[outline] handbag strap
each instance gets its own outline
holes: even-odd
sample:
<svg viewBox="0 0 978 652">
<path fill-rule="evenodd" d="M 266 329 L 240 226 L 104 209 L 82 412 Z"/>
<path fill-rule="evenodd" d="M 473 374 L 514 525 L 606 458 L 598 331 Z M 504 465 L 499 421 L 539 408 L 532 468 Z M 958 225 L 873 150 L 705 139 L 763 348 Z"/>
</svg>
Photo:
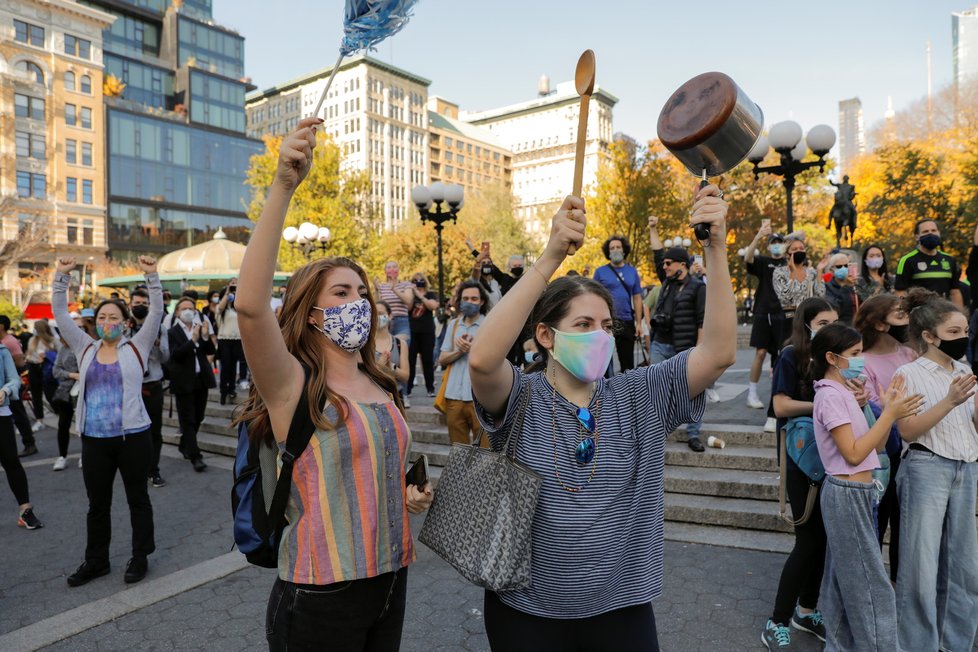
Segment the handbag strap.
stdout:
<svg viewBox="0 0 978 652">
<path fill-rule="evenodd" d="M 619 281 L 622 286 L 625 290 L 627 296 L 631 299 L 632 295 L 631 291 L 623 279 L 623 275 L 619 274 L 615 268 L 609 264 L 608 266 L 609 268 Z M 631 301 L 629 301 L 629 305 L 634 321 L 635 316 Z"/>
<path fill-rule="evenodd" d="M 527 382 L 525 390 L 521 393 L 516 415 L 514 419 L 513 425 L 508 433 L 506 443 L 503 450 L 508 457 L 515 460 L 518 442 L 525 420 L 525 414 L 532 388 L 531 383 Z M 510 443 L 513 439 L 515 433 L 516 436 L 513 442 L 513 452 L 511 456 L 509 455 Z"/>
<path fill-rule="evenodd" d="M 807 522 L 810 518 L 813 511 L 817 494 L 817 486 L 812 482 L 809 487 L 804 513 L 800 519 L 795 520 L 787 515 L 786 495 L 787 469 L 786 433 L 782 429 L 781 433 L 779 471 L 780 478 L 779 487 L 779 497 L 780 517 L 787 523 L 793 526 L 798 526 Z"/>
</svg>

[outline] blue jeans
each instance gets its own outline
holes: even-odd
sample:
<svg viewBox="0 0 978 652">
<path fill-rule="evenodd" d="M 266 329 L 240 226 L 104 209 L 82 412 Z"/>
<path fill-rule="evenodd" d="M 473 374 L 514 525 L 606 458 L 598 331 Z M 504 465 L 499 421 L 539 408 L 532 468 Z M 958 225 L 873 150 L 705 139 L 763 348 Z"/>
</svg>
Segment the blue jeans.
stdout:
<svg viewBox="0 0 978 652">
<path fill-rule="evenodd" d="M 821 607 L 826 629 L 825 651 L 846 650 L 893 652 L 897 651 L 897 614 L 894 592 L 885 569 L 877 538 L 874 510 L 877 504 L 873 484 L 844 480 L 826 474 L 820 498 L 822 516 L 828 544 L 821 593 Z"/>
<path fill-rule="evenodd" d="M 978 539 L 975 510 L 978 487 L 978 462 L 953 461 L 926 451 L 909 449 L 902 462 L 897 482 L 901 510 L 900 557 L 897 584 L 900 647 L 905 650 L 972 650 L 978 624 Z"/>
<path fill-rule="evenodd" d="M 650 349 L 650 364 L 657 364 L 673 357 L 677 354 L 674 346 L 656 341 L 652 341 Z M 686 424 L 687 438 L 699 438 L 702 424 L 702 420 Z"/>
<path fill-rule="evenodd" d="M 399 316 L 390 318 L 389 332 L 394 336 L 403 336 L 408 342 L 410 345 L 411 334 L 409 317 L 405 316 Z"/>
</svg>

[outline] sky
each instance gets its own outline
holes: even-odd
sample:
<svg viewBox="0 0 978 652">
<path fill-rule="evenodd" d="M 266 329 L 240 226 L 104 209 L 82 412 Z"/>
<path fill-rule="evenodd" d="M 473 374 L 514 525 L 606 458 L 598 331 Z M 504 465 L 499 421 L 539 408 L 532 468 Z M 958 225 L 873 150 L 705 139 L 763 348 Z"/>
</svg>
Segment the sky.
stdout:
<svg viewBox="0 0 978 652">
<path fill-rule="evenodd" d="M 718 70 L 729 74 L 764 111 L 766 125 L 792 118 L 806 129 L 823 122 L 838 130 L 838 100 L 860 97 L 867 131 L 884 116 L 889 95 L 896 111 L 927 95 L 926 43 L 931 42 L 934 93 L 952 81 L 951 13 L 971 8 L 978 0 L 824 0 L 804 2 L 778 0 L 671 2 L 652 0 L 488 0 L 419 0 L 410 23 L 399 34 L 380 44 L 372 56 L 431 80 L 429 95 L 438 94 L 460 104 L 462 110 L 483 110 L 534 98 L 539 75 L 548 74 L 552 85 L 572 79 L 579 54 L 589 47 L 596 52 L 597 84 L 620 99 L 614 110 L 614 129 L 642 141 L 654 138 L 658 114 L 667 97 L 686 80 L 705 71 Z M 246 37 L 246 73 L 263 89 L 334 63 L 342 33 L 343 4 L 342 0 L 214 0 L 214 18 Z"/>
</svg>

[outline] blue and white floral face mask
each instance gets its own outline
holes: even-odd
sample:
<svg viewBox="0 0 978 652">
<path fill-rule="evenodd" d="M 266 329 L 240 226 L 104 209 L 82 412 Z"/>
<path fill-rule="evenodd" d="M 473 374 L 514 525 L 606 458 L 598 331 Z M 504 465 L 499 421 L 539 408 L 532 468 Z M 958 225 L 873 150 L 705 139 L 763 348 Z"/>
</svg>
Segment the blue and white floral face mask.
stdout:
<svg viewBox="0 0 978 652">
<path fill-rule="evenodd" d="M 319 330 L 337 346 L 349 352 L 358 352 L 365 344 L 370 334 L 372 310 L 368 299 L 364 298 L 352 302 L 333 307 L 325 308 L 313 307 L 323 312 L 323 327 Z"/>
</svg>

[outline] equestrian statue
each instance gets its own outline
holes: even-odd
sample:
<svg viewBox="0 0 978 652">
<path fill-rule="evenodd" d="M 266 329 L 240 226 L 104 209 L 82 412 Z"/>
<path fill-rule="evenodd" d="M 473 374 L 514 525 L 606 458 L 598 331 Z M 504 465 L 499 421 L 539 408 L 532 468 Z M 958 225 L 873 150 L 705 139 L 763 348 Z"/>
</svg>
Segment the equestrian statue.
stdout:
<svg viewBox="0 0 978 652">
<path fill-rule="evenodd" d="M 841 183 L 829 182 L 838 189 L 835 194 L 835 202 L 829 214 L 829 221 L 826 229 L 831 229 L 833 221 L 836 229 L 837 248 L 841 249 L 845 231 L 849 230 L 845 237 L 848 249 L 852 247 L 854 235 L 857 225 L 857 212 L 853 201 L 856 195 L 854 186 L 849 183 L 849 178 L 846 174 Z"/>
</svg>

